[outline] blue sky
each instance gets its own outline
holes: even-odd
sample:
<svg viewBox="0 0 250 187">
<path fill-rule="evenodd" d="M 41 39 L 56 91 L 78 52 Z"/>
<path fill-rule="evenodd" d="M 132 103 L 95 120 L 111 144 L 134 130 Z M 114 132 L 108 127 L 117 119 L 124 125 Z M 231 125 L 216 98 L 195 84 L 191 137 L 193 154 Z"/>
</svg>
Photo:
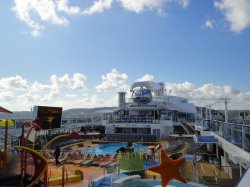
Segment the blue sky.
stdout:
<svg viewBox="0 0 250 187">
<path fill-rule="evenodd" d="M 44 105 L 61 106 L 65 109 L 72 108 L 104 106 L 117 106 L 116 92 L 122 90 L 127 91 L 130 85 L 137 80 L 152 80 L 166 83 L 167 90 L 172 90 L 172 94 L 186 97 L 198 105 L 204 106 L 210 104 L 215 108 L 224 108 L 219 98 L 227 96 L 232 98 L 229 108 L 234 109 L 250 109 L 250 80 L 249 76 L 250 62 L 250 0 L 201 0 L 97 0 L 11 0 L 7 1 L 0 1 L 0 63 L 1 67 L 0 82 L 0 105 L 11 110 L 29 110 L 30 106 L 37 105 Z"/>
</svg>

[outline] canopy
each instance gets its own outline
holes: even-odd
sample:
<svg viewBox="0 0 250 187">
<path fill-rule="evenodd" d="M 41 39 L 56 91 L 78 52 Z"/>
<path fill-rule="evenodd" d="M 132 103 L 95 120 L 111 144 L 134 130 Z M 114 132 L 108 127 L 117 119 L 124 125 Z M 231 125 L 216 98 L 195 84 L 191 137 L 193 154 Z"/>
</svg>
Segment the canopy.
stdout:
<svg viewBox="0 0 250 187">
<path fill-rule="evenodd" d="M 0 106 L 0 112 L 7 113 L 12 113 L 12 112 Z"/>
<path fill-rule="evenodd" d="M 218 143 L 218 139 L 213 136 L 206 136 L 196 135 L 198 136 L 194 136 L 195 142 L 200 143 Z"/>
<path fill-rule="evenodd" d="M 12 120 L 8 119 L 3 119 L 5 120 L 0 121 L 0 126 L 2 127 L 6 126 L 6 125 L 14 127 L 12 126 L 14 126 L 14 122 Z"/>
</svg>

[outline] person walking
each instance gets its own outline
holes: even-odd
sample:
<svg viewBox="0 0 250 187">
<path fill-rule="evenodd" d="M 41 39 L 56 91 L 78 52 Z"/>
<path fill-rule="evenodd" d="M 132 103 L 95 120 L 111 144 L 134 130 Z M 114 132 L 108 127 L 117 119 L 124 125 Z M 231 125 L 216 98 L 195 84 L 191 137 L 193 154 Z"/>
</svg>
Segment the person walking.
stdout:
<svg viewBox="0 0 250 187">
<path fill-rule="evenodd" d="M 59 159 L 58 161 L 60 154 L 60 148 L 57 144 L 54 154 L 55 158 L 55 161 L 56 165 L 60 164 Z"/>
</svg>

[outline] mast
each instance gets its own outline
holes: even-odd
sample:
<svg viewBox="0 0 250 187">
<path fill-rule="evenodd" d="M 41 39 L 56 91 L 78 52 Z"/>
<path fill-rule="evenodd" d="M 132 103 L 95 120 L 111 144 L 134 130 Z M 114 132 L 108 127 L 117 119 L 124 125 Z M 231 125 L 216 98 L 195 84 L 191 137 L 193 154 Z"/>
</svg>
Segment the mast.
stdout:
<svg viewBox="0 0 250 187">
<path fill-rule="evenodd" d="M 225 122 L 228 123 L 228 110 L 227 106 L 228 102 L 232 99 L 228 97 L 225 97 L 219 100 L 223 100 L 225 105 Z"/>
</svg>

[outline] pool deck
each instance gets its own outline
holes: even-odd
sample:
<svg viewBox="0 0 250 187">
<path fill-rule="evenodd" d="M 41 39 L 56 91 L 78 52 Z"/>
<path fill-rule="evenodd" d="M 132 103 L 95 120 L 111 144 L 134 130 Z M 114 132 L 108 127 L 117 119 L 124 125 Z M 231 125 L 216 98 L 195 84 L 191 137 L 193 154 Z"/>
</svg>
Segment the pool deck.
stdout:
<svg viewBox="0 0 250 187">
<path fill-rule="evenodd" d="M 80 170 L 82 171 L 85 179 L 79 182 L 71 183 L 66 183 L 65 186 L 68 187 L 88 187 L 88 183 L 92 178 L 94 176 L 95 176 L 94 178 L 101 177 L 99 176 L 104 176 L 104 171 L 106 175 L 107 173 L 107 172 L 106 168 L 102 168 L 89 166 L 79 166 L 71 164 L 65 164 L 65 171 L 67 170 L 68 173 L 74 173 L 75 170 Z M 62 165 L 59 165 L 49 164 L 48 172 L 48 176 L 61 176 L 62 174 Z M 148 179 L 160 179 L 160 175 L 151 171 L 147 171 L 145 177 L 143 178 Z M 61 185 L 55 185 L 55 187 L 61 187 Z"/>
<path fill-rule="evenodd" d="M 88 187 L 88 183 L 93 177 L 97 178 L 95 177 L 103 176 L 105 171 L 106 174 L 106 168 L 102 168 L 89 166 L 81 166 L 70 164 L 65 164 L 65 172 L 67 171 L 68 174 L 73 173 L 74 173 L 75 170 L 81 170 L 83 174 L 84 178 L 82 181 L 73 183 L 66 183 L 65 186 L 70 187 Z M 48 171 L 48 177 L 52 176 L 56 176 L 60 177 L 62 174 L 62 165 L 59 165 L 49 164 Z M 56 187 L 63 186 L 61 185 L 56 185 Z"/>
<path fill-rule="evenodd" d="M 65 168 L 69 174 L 74 172 L 76 170 L 81 170 L 83 174 L 84 178 L 85 179 L 79 182 L 65 184 L 65 186 L 70 187 L 87 187 L 89 182 L 95 178 L 102 176 L 104 176 L 104 173 L 107 174 L 107 170 L 108 169 L 104 168 L 89 166 L 82 166 L 71 164 L 64 164 Z M 96 140 L 88 140 L 80 144 L 82 146 L 74 145 L 70 145 L 71 151 L 85 151 L 83 147 L 90 147 L 95 146 L 99 144 L 114 143 L 125 143 L 127 142 L 122 142 L 104 141 L 98 140 L 94 139 Z M 62 174 L 62 165 L 58 166 L 57 166 L 53 164 L 49 164 L 48 175 L 51 176 L 61 176 Z M 159 178 L 160 180 L 160 175 L 156 173 L 149 171 L 147 171 L 145 176 L 144 178 L 150 179 Z M 141 142 L 145 145 L 149 145 L 148 146 L 152 145 L 156 145 L 160 143 L 163 147 L 168 147 L 168 143 L 165 141 L 161 142 Z M 155 158 L 156 161 L 159 161 L 159 155 L 160 154 L 156 153 Z M 60 185 L 55 186 L 58 187 L 62 185 Z"/>
</svg>

